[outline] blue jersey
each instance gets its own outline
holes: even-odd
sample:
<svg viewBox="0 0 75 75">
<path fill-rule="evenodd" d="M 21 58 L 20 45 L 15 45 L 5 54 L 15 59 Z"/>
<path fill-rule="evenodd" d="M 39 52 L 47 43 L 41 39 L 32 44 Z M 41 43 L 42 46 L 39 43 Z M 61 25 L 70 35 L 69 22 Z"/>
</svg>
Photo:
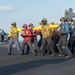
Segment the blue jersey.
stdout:
<svg viewBox="0 0 75 75">
<path fill-rule="evenodd" d="M 69 25 L 66 23 L 62 24 L 61 23 L 60 29 L 60 33 L 63 34 L 68 34 L 69 32 Z"/>
</svg>

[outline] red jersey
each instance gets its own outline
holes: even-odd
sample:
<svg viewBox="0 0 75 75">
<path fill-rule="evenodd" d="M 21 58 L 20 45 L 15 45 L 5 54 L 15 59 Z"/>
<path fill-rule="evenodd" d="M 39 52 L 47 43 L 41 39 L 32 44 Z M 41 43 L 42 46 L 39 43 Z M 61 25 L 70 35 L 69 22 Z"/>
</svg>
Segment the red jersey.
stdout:
<svg viewBox="0 0 75 75">
<path fill-rule="evenodd" d="M 26 34 L 28 36 L 23 37 L 25 42 L 31 41 L 32 37 L 31 39 L 32 34 L 30 30 L 28 29 L 23 29 L 22 32 L 22 34 Z"/>
<path fill-rule="evenodd" d="M 36 38 L 37 40 L 37 35 L 41 33 L 40 32 L 39 30 L 31 30 L 32 34 L 32 40 L 33 42 Z"/>
</svg>

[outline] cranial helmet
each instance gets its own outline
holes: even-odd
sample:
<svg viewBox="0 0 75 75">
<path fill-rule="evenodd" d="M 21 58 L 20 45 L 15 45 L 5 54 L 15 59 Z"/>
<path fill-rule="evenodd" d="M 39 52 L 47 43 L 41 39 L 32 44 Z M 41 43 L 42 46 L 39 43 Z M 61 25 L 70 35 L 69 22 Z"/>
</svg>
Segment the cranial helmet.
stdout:
<svg viewBox="0 0 75 75">
<path fill-rule="evenodd" d="M 60 21 L 64 21 L 65 19 L 66 18 L 62 17 L 61 16 Z"/>
<path fill-rule="evenodd" d="M 13 22 L 10 24 L 16 26 L 16 22 Z"/>
<path fill-rule="evenodd" d="M 73 23 L 73 19 L 72 18 L 68 18 L 67 21 L 72 21 Z"/>
<path fill-rule="evenodd" d="M 43 18 L 41 22 L 45 25 L 47 24 L 47 19 L 45 18 Z"/>
<path fill-rule="evenodd" d="M 22 27 L 27 28 L 27 24 L 23 24 Z"/>
</svg>

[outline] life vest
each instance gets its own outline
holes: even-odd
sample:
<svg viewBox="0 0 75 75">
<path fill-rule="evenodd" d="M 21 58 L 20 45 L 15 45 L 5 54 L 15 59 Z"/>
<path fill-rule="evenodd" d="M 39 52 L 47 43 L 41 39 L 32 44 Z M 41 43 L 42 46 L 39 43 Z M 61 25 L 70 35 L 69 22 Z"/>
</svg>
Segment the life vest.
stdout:
<svg viewBox="0 0 75 75">
<path fill-rule="evenodd" d="M 18 36 L 17 27 L 13 28 L 11 28 L 10 32 L 11 38 L 18 38 Z"/>
<path fill-rule="evenodd" d="M 27 34 L 27 36 L 23 37 L 24 41 L 27 42 L 32 40 L 32 36 L 31 38 L 32 34 L 32 32 L 28 29 L 23 29 L 22 32 L 22 34 Z"/>
<path fill-rule="evenodd" d="M 49 24 L 44 25 L 46 26 L 42 25 L 41 24 L 42 30 L 41 29 L 42 37 L 42 38 L 46 38 L 52 36 L 52 31 L 51 33 L 52 29 L 49 28 Z"/>
<path fill-rule="evenodd" d="M 60 31 L 61 34 L 68 34 L 69 32 L 69 26 L 66 22 L 65 24 L 61 24 Z"/>
</svg>

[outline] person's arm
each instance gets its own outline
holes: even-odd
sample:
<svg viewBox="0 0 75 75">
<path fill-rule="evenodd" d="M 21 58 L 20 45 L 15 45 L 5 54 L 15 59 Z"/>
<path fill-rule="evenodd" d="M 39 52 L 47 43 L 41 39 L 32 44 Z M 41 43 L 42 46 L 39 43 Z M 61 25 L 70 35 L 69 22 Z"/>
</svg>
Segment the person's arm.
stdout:
<svg viewBox="0 0 75 75">
<path fill-rule="evenodd" d="M 22 32 L 22 29 L 21 28 L 17 28 L 18 33 L 19 32 Z"/>
<path fill-rule="evenodd" d="M 28 30 L 28 32 L 27 36 L 30 37 L 32 36 L 32 34 L 30 30 Z"/>
<path fill-rule="evenodd" d="M 8 38 L 11 36 L 9 31 Z"/>
<path fill-rule="evenodd" d="M 39 26 L 34 28 L 32 29 L 34 30 L 41 30 L 41 26 Z"/>
<path fill-rule="evenodd" d="M 25 35 L 24 33 L 20 35 L 23 37 L 31 37 L 32 35 L 31 31 L 29 30 L 27 30 Z"/>
<path fill-rule="evenodd" d="M 55 25 L 50 24 L 49 26 L 51 29 L 55 29 L 60 27 L 60 24 L 53 24 Z"/>
<path fill-rule="evenodd" d="M 39 35 L 41 31 L 39 30 L 35 30 L 36 35 Z"/>
<path fill-rule="evenodd" d="M 8 38 L 12 37 L 11 36 L 10 31 L 8 34 Z"/>
</svg>

